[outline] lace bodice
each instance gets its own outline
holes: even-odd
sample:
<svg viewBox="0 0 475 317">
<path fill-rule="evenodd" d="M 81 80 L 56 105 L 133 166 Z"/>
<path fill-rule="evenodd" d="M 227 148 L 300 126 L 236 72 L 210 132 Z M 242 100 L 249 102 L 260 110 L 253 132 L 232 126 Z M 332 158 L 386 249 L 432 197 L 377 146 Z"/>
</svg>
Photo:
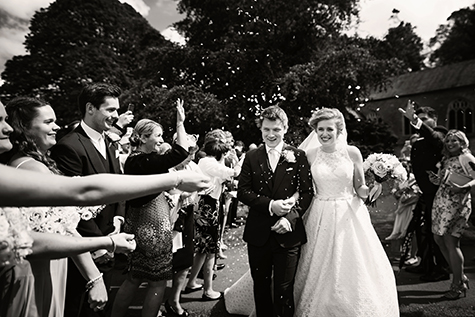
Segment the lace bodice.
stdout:
<svg viewBox="0 0 475 317">
<path fill-rule="evenodd" d="M 349 198 L 354 195 L 353 180 L 353 176 L 354 168 L 353 163 L 348 154 L 346 149 L 339 149 L 331 153 L 324 152 L 320 147 L 316 151 L 316 155 L 311 167 L 315 187 L 318 199 L 328 199 Z"/>
</svg>

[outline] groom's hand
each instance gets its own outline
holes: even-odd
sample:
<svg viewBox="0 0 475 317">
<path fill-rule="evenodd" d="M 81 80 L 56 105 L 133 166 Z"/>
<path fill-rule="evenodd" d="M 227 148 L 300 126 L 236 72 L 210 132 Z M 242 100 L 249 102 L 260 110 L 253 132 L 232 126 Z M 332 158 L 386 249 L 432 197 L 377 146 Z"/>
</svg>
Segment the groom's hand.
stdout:
<svg viewBox="0 0 475 317">
<path fill-rule="evenodd" d="M 274 231 L 279 234 L 284 234 L 292 231 L 292 228 L 290 223 L 286 218 L 282 217 L 271 227 L 272 232 L 273 231 Z"/>
<path fill-rule="evenodd" d="M 275 200 L 272 202 L 271 209 L 272 213 L 276 215 L 281 217 L 287 215 L 290 211 L 294 204 L 288 203 L 284 200 L 280 199 L 281 200 Z"/>
</svg>

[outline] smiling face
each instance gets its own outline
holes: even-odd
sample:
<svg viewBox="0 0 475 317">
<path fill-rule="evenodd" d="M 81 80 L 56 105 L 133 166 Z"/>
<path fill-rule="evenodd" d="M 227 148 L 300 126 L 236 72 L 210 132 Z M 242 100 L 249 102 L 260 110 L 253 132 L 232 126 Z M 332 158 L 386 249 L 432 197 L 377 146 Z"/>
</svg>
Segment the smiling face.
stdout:
<svg viewBox="0 0 475 317">
<path fill-rule="evenodd" d="M 163 137 L 163 131 L 161 127 L 157 126 L 153 129 L 153 132 L 148 136 L 142 135 L 140 139 L 142 143 L 141 147 L 140 148 L 142 151 L 146 153 L 157 152 L 159 153 L 161 151 L 160 146 L 164 141 L 162 135 Z"/>
<path fill-rule="evenodd" d="M 12 149 L 12 144 L 10 141 L 9 136 L 13 131 L 12 127 L 6 122 L 7 116 L 4 105 L 0 102 L 0 153 L 3 153 L 8 151 Z"/>
<path fill-rule="evenodd" d="M 459 155 L 462 151 L 462 144 L 459 139 L 455 136 L 454 135 L 450 135 L 446 137 L 445 142 L 445 146 L 450 155 L 454 156 Z"/>
<path fill-rule="evenodd" d="M 282 121 L 278 119 L 276 120 L 270 120 L 264 117 L 261 127 L 262 137 L 266 145 L 270 148 L 274 148 L 283 141 L 284 136 L 287 131 L 287 127 L 285 127 Z"/>
<path fill-rule="evenodd" d="M 86 104 L 86 114 L 84 118 L 85 123 L 92 128 L 98 132 L 101 133 L 109 130 L 118 119 L 118 110 L 120 106 L 118 98 L 112 97 L 105 97 L 104 102 L 100 105 L 99 110 L 90 103 Z"/>
<path fill-rule="evenodd" d="M 323 146 L 330 146 L 334 145 L 336 141 L 338 136 L 338 132 L 337 128 L 336 121 L 335 119 L 331 119 L 329 120 L 323 120 L 318 122 L 315 131 L 317 134 L 319 140 Z"/>
<path fill-rule="evenodd" d="M 32 120 L 28 133 L 34 140 L 40 152 L 44 153 L 56 144 L 56 133 L 60 127 L 56 123 L 56 118 L 55 113 L 51 106 L 47 105 L 42 107 L 37 108 L 37 116 Z"/>
</svg>

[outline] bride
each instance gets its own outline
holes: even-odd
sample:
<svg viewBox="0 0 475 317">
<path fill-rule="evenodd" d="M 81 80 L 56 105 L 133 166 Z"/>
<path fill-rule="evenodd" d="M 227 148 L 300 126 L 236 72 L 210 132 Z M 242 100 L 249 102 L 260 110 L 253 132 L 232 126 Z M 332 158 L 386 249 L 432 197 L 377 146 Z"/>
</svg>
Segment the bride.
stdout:
<svg viewBox="0 0 475 317">
<path fill-rule="evenodd" d="M 294 296 L 296 305 L 295 316 L 399 316 L 396 284 L 391 265 L 375 231 L 371 223 L 368 211 L 362 200 L 367 197 L 369 189 L 365 184 L 362 156 L 358 148 L 347 144 L 344 117 L 339 110 L 332 108 L 324 108 L 313 112 L 309 124 L 314 130 L 300 147 L 305 150 L 310 164 L 316 192 L 313 202 L 303 219 L 306 227 L 308 242 L 303 246 L 295 280 Z M 225 292 L 225 304 L 229 313 L 253 315 L 252 280 L 248 272 Z"/>
</svg>

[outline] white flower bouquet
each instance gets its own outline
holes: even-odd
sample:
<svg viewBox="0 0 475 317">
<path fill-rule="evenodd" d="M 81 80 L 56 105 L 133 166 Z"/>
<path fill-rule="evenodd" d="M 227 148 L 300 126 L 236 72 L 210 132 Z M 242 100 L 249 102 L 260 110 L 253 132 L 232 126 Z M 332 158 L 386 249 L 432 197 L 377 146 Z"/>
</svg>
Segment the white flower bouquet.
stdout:
<svg viewBox="0 0 475 317">
<path fill-rule="evenodd" d="M 0 267 L 9 264 L 15 264 L 16 262 L 20 262 L 28 255 L 32 253 L 33 240 L 28 233 L 29 229 L 27 220 L 23 216 L 21 212 L 18 208 L 0 208 Z"/>
<path fill-rule="evenodd" d="M 80 220 L 84 220 L 86 221 L 96 217 L 101 212 L 105 205 L 100 206 L 76 207 L 25 207 L 20 209 L 29 221 L 29 225 L 32 230 L 36 232 L 53 233 L 64 235 L 73 235 Z"/>
<path fill-rule="evenodd" d="M 377 199 L 381 194 L 382 190 L 382 183 L 391 178 L 399 182 L 404 182 L 407 178 L 407 171 L 398 159 L 397 157 L 391 154 L 379 153 L 374 153 L 369 155 L 363 163 L 363 168 L 365 173 L 371 173 L 375 178 L 374 185 L 371 189 L 366 202 L 367 205 L 374 206 Z"/>
</svg>

